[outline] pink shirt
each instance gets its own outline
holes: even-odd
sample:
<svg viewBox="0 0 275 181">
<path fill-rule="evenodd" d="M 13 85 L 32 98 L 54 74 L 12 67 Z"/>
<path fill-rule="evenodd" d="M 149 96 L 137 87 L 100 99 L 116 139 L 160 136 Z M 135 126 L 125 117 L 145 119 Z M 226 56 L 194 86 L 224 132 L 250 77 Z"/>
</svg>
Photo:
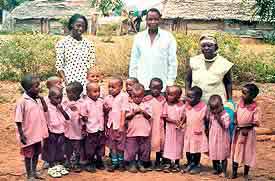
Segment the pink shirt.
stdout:
<svg viewBox="0 0 275 181">
<path fill-rule="evenodd" d="M 82 115 L 88 117 L 88 122 L 84 124 L 86 124 L 86 131 L 89 133 L 95 133 L 99 131 L 103 131 L 104 129 L 104 119 L 103 104 L 103 100 L 100 98 L 99 98 L 95 101 L 88 97 L 87 96 L 84 100 L 84 104 L 82 112 Z"/>
<path fill-rule="evenodd" d="M 71 120 L 66 120 L 63 114 L 52 104 L 51 104 L 49 99 L 47 99 L 48 111 L 47 119 L 49 131 L 52 133 L 60 134 L 65 132 L 65 122 Z M 62 103 L 63 108 L 66 113 L 71 117 L 71 110 L 66 106 Z"/>
<path fill-rule="evenodd" d="M 71 108 L 71 118 L 69 121 L 65 121 L 65 137 L 67 137 L 69 139 L 76 140 L 80 140 L 83 138 L 82 135 L 82 129 L 81 112 L 83 104 L 83 99 L 79 99 L 78 101 L 72 101 L 66 100 L 62 103 L 67 107 L 73 106 L 77 109 L 76 110 L 72 110 Z"/>
<path fill-rule="evenodd" d="M 22 127 L 24 135 L 27 139 L 27 144 L 25 145 L 21 144 L 21 147 L 26 147 L 35 143 L 40 142 L 45 138 L 48 137 L 48 130 L 45 115 L 41 102 L 39 99 L 34 100 L 29 96 L 27 94 L 23 94 L 23 96 L 17 101 L 15 110 L 15 114 L 14 116 L 15 122 L 19 122 L 22 123 Z M 19 134 L 17 129 L 17 136 L 20 141 Z"/>
<path fill-rule="evenodd" d="M 151 131 L 151 125 L 150 120 L 147 120 L 144 116 L 143 114 L 138 114 L 134 116 L 133 119 L 129 120 L 129 122 L 127 132 L 127 137 L 131 137 L 142 136 L 146 137 L 150 135 Z M 128 114 L 132 114 L 137 108 L 139 108 L 145 111 L 151 116 L 152 116 L 152 108 L 149 103 L 143 102 L 139 105 L 136 104 L 132 102 L 130 102 L 129 105 L 129 110 Z"/>
<path fill-rule="evenodd" d="M 118 130 L 120 127 L 121 117 L 121 113 L 124 112 L 125 112 L 130 109 L 129 108 L 128 101 L 129 103 L 129 98 L 127 94 L 123 92 L 121 92 L 115 97 L 108 95 L 104 100 L 105 104 L 108 104 L 111 109 L 108 115 L 108 118 L 107 127 L 110 128 L 112 127 L 114 130 Z"/>
</svg>

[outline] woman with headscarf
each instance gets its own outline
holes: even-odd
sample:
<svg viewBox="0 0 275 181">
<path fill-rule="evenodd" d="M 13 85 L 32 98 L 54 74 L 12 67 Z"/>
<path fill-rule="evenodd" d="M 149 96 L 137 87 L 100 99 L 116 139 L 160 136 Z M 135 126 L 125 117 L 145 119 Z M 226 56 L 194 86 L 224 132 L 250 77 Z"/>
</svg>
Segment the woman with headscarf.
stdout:
<svg viewBox="0 0 275 181">
<path fill-rule="evenodd" d="M 86 83 L 86 78 L 87 72 L 95 63 L 95 48 L 93 43 L 86 39 L 82 37 L 82 34 L 87 31 L 88 27 L 88 22 L 85 16 L 78 14 L 74 14 L 69 20 L 68 27 L 70 34 L 56 44 L 56 67 L 58 74 L 66 84 L 76 81 L 80 82 L 84 87 Z"/>
<path fill-rule="evenodd" d="M 200 43 L 202 54 L 195 56 L 190 59 L 190 65 L 187 71 L 186 82 L 186 93 L 192 86 L 197 86 L 201 88 L 203 92 L 202 100 L 207 103 L 211 95 L 217 94 L 221 96 L 224 102 L 232 99 L 232 82 L 231 69 L 233 64 L 223 57 L 218 54 L 218 48 L 217 39 L 212 35 L 203 35 L 200 39 Z"/>
</svg>

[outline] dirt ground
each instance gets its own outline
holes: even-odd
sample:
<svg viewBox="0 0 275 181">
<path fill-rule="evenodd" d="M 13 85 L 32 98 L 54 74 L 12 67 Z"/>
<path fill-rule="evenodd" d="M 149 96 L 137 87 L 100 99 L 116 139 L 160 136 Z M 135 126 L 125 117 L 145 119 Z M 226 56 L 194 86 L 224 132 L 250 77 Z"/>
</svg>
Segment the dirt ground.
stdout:
<svg viewBox="0 0 275 181">
<path fill-rule="evenodd" d="M 0 133 L 1 137 L 0 142 L 0 181 L 25 180 L 24 172 L 23 160 L 19 153 L 19 149 L 15 135 L 15 125 L 13 121 L 12 116 L 16 100 L 20 95 L 18 83 L 6 82 L 2 81 L 0 84 Z M 158 172 L 153 172 L 142 174 L 141 173 L 135 174 L 127 172 L 122 173 L 118 172 L 113 173 L 109 173 L 105 171 L 101 171 L 94 174 L 83 172 L 79 174 L 72 173 L 58 180 L 90 180 L 99 181 L 114 180 L 125 181 L 130 179 L 133 181 L 138 181 L 142 179 L 144 181 L 149 181 L 153 180 L 158 181 L 164 181 L 173 179 L 175 181 L 180 181 L 187 180 L 191 181 L 202 180 L 226 180 L 220 177 L 211 175 L 211 165 L 206 156 L 204 156 L 202 160 L 203 170 L 200 175 L 193 175 L 185 174 L 183 175 L 179 173 L 175 174 L 170 174 Z M 275 180 L 275 142 L 269 141 L 257 142 L 257 164 L 256 168 L 252 169 L 251 173 L 252 180 Z M 262 127 L 275 128 L 275 84 L 266 84 L 264 85 L 260 85 L 262 92 L 257 99 L 258 102 L 262 109 L 263 115 Z M 234 92 L 235 97 L 233 99 L 237 101 L 240 95 L 240 91 L 236 90 Z M 243 170 L 243 166 L 239 170 L 241 176 Z M 229 171 L 231 171 L 231 165 L 229 165 Z M 47 178 L 47 180 L 52 180 L 54 179 Z M 242 180 L 242 178 L 238 178 L 237 180 Z M 184 159 L 181 163 L 185 163 Z M 46 177 L 46 173 L 44 170 L 44 174 Z"/>
</svg>

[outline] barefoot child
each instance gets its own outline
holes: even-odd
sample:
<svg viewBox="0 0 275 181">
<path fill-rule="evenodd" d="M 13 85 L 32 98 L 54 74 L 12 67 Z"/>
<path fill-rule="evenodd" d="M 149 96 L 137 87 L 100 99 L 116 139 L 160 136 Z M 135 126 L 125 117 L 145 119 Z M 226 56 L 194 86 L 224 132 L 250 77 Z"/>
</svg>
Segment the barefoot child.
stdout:
<svg viewBox="0 0 275 181">
<path fill-rule="evenodd" d="M 67 108 L 64 109 L 62 104 L 61 104 L 63 96 L 62 91 L 62 90 L 56 87 L 52 87 L 49 91 L 49 95 L 48 96 L 49 102 L 47 103 L 48 107 L 48 114 L 47 119 L 49 132 L 48 143 L 48 148 L 47 153 L 48 157 L 46 161 L 48 162 L 50 167 L 48 171 L 48 174 L 52 177 L 60 177 L 69 173 L 68 172 L 61 164 L 63 164 L 64 160 L 64 145 L 65 139 L 64 135 L 65 129 L 65 121 L 69 121 L 70 119 L 70 110 Z"/>
<path fill-rule="evenodd" d="M 105 151 L 105 144 L 104 123 L 103 100 L 100 96 L 100 88 L 98 84 L 96 83 L 88 83 L 86 89 L 87 87 L 87 96 L 84 101 L 84 105 L 83 107 L 82 114 L 84 117 L 84 123 L 86 128 L 85 149 L 88 161 L 87 171 L 91 172 L 95 172 L 97 168 L 101 170 L 105 169 L 102 159 L 104 155 Z"/>
<path fill-rule="evenodd" d="M 258 87 L 254 84 L 246 84 L 242 89 L 242 97 L 237 107 L 236 114 L 235 112 L 236 118 L 236 129 L 233 138 L 231 154 L 233 162 L 232 167 L 232 174 L 231 178 L 233 179 L 237 178 L 238 165 L 242 163 L 244 164 L 244 175 L 245 179 L 248 179 L 248 175 L 250 167 L 254 167 L 256 163 L 256 134 L 255 127 L 260 126 L 261 116 L 261 112 L 257 104 L 254 100 L 257 96 L 259 92 Z"/>
<path fill-rule="evenodd" d="M 48 131 L 45 117 L 44 112 L 47 112 L 47 107 L 45 102 L 43 98 L 39 95 L 40 89 L 40 81 L 38 77 L 28 74 L 23 77 L 21 81 L 21 85 L 23 88 L 25 93 L 23 95 L 16 103 L 15 116 L 15 120 L 17 127 L 17 135 L 20 140 L 21 144 L 21 153 L 24 157 L 25 163 L 25 167 L 27 175 L 28 180 L 40 179 L 41 177 L 37 174 L 36 169 L 38 161 L 39 154 L 41 153 L 41 144 L 42 140 L 48 136 Z"/>
<path fill-rule="evenodd" d="M 138 83 L 133 85 L 131 95 L 131 100 L 129 104 L 129 110 L 126 115 L 126 124 L 127 129 L 126 133 L 127 133 L 125 145 L 125 160 L 130 163 L 129 171 L 135 173 L 136 173 L 138 168 L 140 172 L 146 172 L 145 165 L 147 163 L 150 161 L 150 147 L 151 147 L 150 143 L 151 125 L 150 121 L 152 113 L 151 109 L 150 104 L 144 102 L 144 86 Z M 136 156 L 138 156 L 138 163 L 136 163 Z"/>
<path fill-rule="evenodd" d="M 71 112 L 71 117 L 70 121 L 66 121 L 65 124 L 65 152 L 66 160 L 65 167 L 70 169 L 76 172 L 80 172 L 81 171 L 80 166 L 80 154 L 81 148 L 82 132 L 81 112 L 83 101 L 80 97 L 83 91 L 83 87 L 80 82 L 73 82 L 71 83 L 70 83 L 66 86 L 67 100 L 63 101 L 64 105 L 70 108 Z M 74 154 L 74 160 L 71 159 Z"/>
<path fill-rule="evenodd" d="M 122 91 L 123 86 L 123 82 L 121 78 L 112 78 L 109 82 L 108 86 L 109 88 L 109 95 L 105 98 L 104 103 L 104 107 L 105 111 L 108 115 L 107 128 L 108 145 L 112 152 L 111 153 L 111 164 L 108 168 L 108 172 L 109 171 L 113 172 L 116 168 L 119 168 L 119 170 L 123 171 L 125 170 L 124 163 L 124 156 L 123 156 L 125 144 L 125 116 L 126 112 L 128 109 L 128 103 L 129 99 L 127 94 L 123 92 Z"/>
<path fill-rule="evenodd" d="M 213 174 L 219 174 L 223 172 L 225 179 L 227 176 L 227 159 L 229 158 L 230 154 L 230 137 L 228 129 L 229 129 L 230 119 L 229 114 L 224 110 L 223 105 L 222 98 L 218 95 L 212 95 L 210 98 L 208 103 L 209 107 L 209 117 L 208 115 L 209 123 L 209 157 L 211 161 L 212 159 L 213 165 L 213 170 L 214 168 Z"/>
<path fill-rule="evenodd" d="M 181 88 L 177 86 L 171 86 L 166 88 L 166 97 L 167 103 L 165 103 L 163 113 L 163 118 L 166 123 L 165 141 L 164 150 L 164 154 L 163 156 L 169 160 L 168 164 L 164 167 L 164 172 L 168 173 L 169 172 L 179 172 L 180 170 L 180 166 L 179 162 L 182 157 L 182 153 L 184 140 L 184 130 L 181 126 L 185 115 L 183 114 L 184 112 L 185 106 L 183 102 L 180 99 L 182 92 Z"/>
<path fill-rule="evenodd" d="M 200 87 L 194 86 L 187 92 L 186 105 L 185 114 L 186 112 L 186 125 L 184 141 L 184 152 L 186 153 L 187 163 L 187 167 L 182 171 L 185 172 L 190 172 L 191 174 L 195 174 L 200 173 L 200 165 L 201 153 L 207 153 L 208 151 L 208 141 L 205 132 L 205 120 L 207 109 L 207 105 L 203 102 L 201 101 L 202 91 Z"/>
</svg>

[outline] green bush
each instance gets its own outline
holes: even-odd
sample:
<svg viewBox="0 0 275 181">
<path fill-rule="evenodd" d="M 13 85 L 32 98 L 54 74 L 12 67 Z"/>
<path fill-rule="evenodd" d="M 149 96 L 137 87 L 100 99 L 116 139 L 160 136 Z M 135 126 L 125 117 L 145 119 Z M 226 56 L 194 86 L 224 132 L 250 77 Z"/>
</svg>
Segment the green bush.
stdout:
<svg viewBox="0 0 275 181">
<path fill-rule="evenodd" d="M 8 40 L 2 40 L 0 46 L 0 80 L 19 80 L 23 73 L 29 72 L 40 75 L 44 78 L 54 73 L 55 72 L 54 68 L 54 64 L 55 56 L 54 47 L 58 37 L 54 36 L 51 36 L 43 34 L 31 34 L 27 35 L 24 34 L 20 35 L 14 35 Z"/>
</svg>

